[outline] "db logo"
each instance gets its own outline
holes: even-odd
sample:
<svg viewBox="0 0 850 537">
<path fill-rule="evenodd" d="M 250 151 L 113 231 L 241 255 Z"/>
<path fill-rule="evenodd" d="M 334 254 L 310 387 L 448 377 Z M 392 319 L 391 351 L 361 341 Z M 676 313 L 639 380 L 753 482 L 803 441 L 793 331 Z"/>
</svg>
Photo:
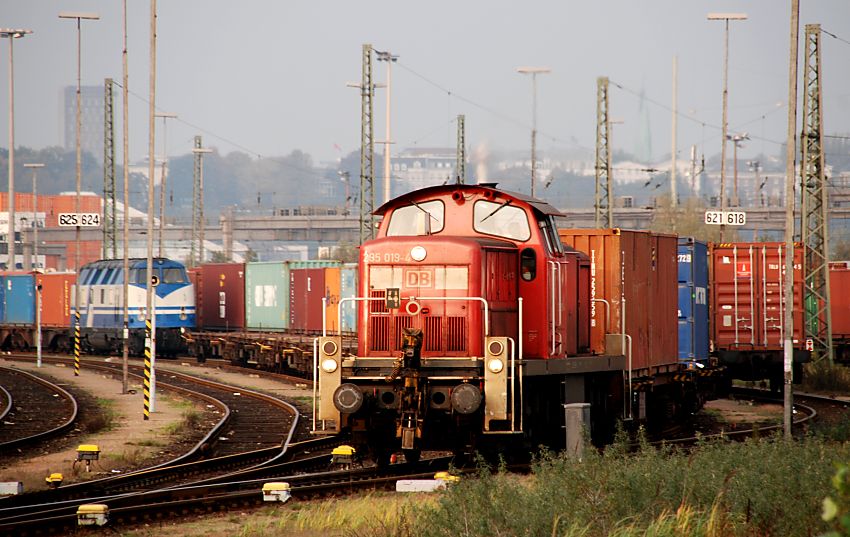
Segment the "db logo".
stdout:
<svg viewBox="0 0 850 537">
<path fill-rule="evenodd" d="M 428 287 L 432 287 L 432 274 L 430 271 L 422 270 L 409 270 L 405 272 L 405 286 L 409 288 L 420 287 L 418 288 Z"/>
</svg>

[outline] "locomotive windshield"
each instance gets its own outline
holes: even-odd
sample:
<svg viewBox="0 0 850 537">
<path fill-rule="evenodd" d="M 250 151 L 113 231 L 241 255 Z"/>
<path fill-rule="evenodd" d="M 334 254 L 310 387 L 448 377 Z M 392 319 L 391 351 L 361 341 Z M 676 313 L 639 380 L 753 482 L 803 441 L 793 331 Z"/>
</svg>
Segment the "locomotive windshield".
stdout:
<svg viewBox="0 0 850 537">
<path fill-rule="evenodd" d="M 420 236 L 440 232 L 444 226 L 444 206 L 442 201 L 433 200 L 401 207 L 393 211 L 387 230 L 387 236 Z"/>
<path fill-rule="evenodd" d="M 530 229 L 526 213 L 522 208 L 510 205 L 510 201 L 499 203 L 484 200 L 480 200 L 475 203 L 473 213 L 473 228 L 478 232 L 524 242 L 530 238 Z"/>
</svg>

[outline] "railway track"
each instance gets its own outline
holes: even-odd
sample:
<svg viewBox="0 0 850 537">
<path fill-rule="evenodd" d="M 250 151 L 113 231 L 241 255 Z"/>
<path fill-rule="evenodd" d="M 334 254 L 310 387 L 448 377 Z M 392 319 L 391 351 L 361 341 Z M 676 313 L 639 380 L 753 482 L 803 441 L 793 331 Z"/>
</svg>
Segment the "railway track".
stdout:
<svg viewBox="0 0 850 537">
<path fill-rule="evenodd" d="M 254 507 L 263 504 L 262 485 L 271 480 L 288 482 L 294 499 L 306 499 L 345 494 L 361 490 L 392 489 L 398 479 L 432 478 L 435 472 L 447 469 L 451 460 L 450 456 L 424 460 L 414 464 L 406 463 L 378 469 L 374 467 L 291 475 L 283 473 L 265 479 L 249 478 L 218 483 L 198 484 L 133 494 L 96 498 L 97 503 L 108 505 L 110 525 L 115 526 L 165 520 L 169 518 Z M 0 515 L 0 534 L 28 536 L 65 534 L 73 531 L 77 524 L 76 510 L 80 502 L 63 505 L 35 506 L 31 510 L 11 515 Z M 329 457 L 325 457 L 325 464 L 329 464 Z"/>
<path fill-rule="evenodd" d="M 194 448 L 174 460 L 146 469 L 116 476 L 66 485 L 56 490 L 44 490 L 7 499 L 2 502 L 2 507 L 6 508 L 29 504 L 47 503 L 142 490 L 212 477 L 278 460 L 295 437 L 300 422 L 298 410 L 289 403 L 276 397 L 180 373 L 160 370 L 158 386 L 202 401 L 219 409 L 221 419 Z M 83 367 L 114 372 L 120 365 L 85 361 Z M 53 362 L 65 362 L 64 358 L 45 358 Z"/>
<path fill-rule="evenodd" d="M 73 428 L 78 415 L 77 401 L 70 393 L 59 386 L 39 376 L 23 371 L 0 366 L 0 388 L 2 388 L 4 405 L 0 413 L 0 458 L 17 454 L 20 447 L 35 444 L 64 433 Z"/>
</svg>

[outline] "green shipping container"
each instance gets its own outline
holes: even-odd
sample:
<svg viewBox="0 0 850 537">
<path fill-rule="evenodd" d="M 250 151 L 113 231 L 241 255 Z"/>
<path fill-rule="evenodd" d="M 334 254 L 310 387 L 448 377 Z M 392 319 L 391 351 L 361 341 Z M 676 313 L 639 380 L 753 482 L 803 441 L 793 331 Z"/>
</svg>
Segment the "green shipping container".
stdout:
<svg viewBox="0 0 850 537">
<path fill-rule="evenodd" d="M 295 261 L 255 262 L 246 263 L 245 276 L 245 293 L 246 329 L 252 331 L 281 331 L 289 328 L 290 310 L 290 269 L 307 268 L 340 267 L 341 263 L 337 261 L 327 260 Z"/>
</svg>

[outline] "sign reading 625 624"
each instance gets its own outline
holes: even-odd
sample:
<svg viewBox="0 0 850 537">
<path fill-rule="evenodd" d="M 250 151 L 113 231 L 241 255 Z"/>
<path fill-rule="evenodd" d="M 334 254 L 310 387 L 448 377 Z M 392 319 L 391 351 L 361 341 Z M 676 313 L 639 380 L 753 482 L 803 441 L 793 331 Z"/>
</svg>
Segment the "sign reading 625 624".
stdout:
<svg viewBox="0 0 850 537">
<path fill-rule="evenodd" d="M 83 227 L 99 227 L 101 224 L 101 215 L 98 213 L 60 213 L 58 216 L 58 225 L 61 227 L 74 227 L 78 226 Z"/>
</svg>

